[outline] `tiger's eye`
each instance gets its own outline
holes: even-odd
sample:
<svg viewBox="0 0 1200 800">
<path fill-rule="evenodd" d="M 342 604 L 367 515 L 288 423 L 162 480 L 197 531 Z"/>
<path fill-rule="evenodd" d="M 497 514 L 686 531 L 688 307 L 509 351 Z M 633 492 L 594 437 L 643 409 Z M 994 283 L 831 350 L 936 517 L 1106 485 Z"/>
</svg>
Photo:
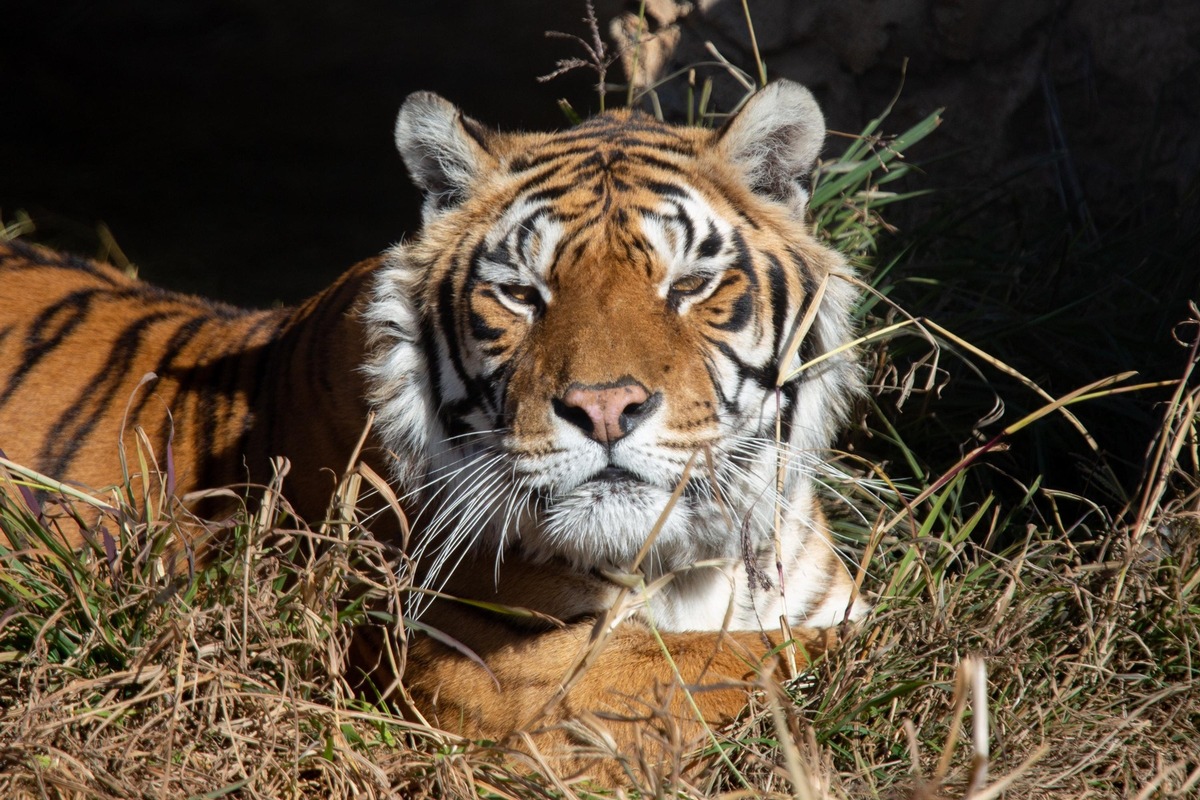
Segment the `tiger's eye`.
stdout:
<svg viewBox="0 0 1200 800">
<path fill-rule="evenodd" d="M 500 284 L 496 286 L 496 290 L 518 304 L 537 307 L 541 302 L 541 297 L 536 287 L 525 284 Z"/>
<path fill-rule="evenodd" d="M 692 295 L 703 289 L 707 284 L 709 280 L 708 276 L 698 275 L 692 275 L 683 278 L 673 283 L 670 288 L 671 293 L 680 296 Z"/>
</svg>

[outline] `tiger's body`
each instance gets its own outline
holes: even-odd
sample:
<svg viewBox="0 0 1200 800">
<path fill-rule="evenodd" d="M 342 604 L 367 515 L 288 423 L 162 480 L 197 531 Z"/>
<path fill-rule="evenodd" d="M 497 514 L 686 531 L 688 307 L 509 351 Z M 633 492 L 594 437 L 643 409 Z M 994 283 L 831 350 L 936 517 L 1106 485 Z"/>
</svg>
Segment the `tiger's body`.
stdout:
<svg viewBox="0 0 1200 800">
<path fill-rule="evenodd" d="M 324 513 L 333 484 L 325 468 L 344 469 L 364 425 L 363 378 L 355 366 L 363 361 L 363 334 L 350 310 L 370 279 L 373 263 L 361 264 L 316 298 L 295 309 L 246 311 L 167 291 L 125 276 L 114 268 L 14 241 L 0 244 L 0 287 L 0 446 L 11 459 L 52 477 L 95 489 L 117 484 L 122 478 L 117 460 L 118 438 L 124 430 L 130 454 L 134 452 L 133 430 L 142 425 L 161 460 L 170 446 L 178 492 L 270 479 L 270 456 L 289 456 L 296 468 L 290 493 L 301 512 L 315 519 Z M 295 371 L 292 359 L 298 354 L 322 367 L 317 374 Z M 149 373 L 158 376 L 150 385 L 139 387 Z M 290 413 L 299 406 L 314 417 Z"/>
<path fill-rule="evenodd" d="M 866 611 L 832 545 L 813 487 L 814 474 L 857 386 L 857 371 L 845 353 L 795 371 L 849 339 L 850 288 L 844 261 L 807 231 L 805 184 L 825 134 L 820 111 L 802 87 L 779 82 L 761 92 L 720 132 L 670 126 L 630 112 L 611 112 L 559 134 L 503 134 L 488 130 L 433 94 L 414 94 L 400 111 L 396 142 L 415 181 L 426 193 L 423 228 L 414 239 L 352 269 L 320 295 L 297 309 L 245 312 L 156 289 L 101 266 L 15 243 L 0 246 L 0 442 L 9 457 L 58 478 L 99 487 L 120 480 L 116 437 L 140 425 L 161 455 L 170 443 L 177 491 L 269 478 L 271 456 L 286 455 L 293 465 L 284 491 L 302 515 L 320 516 L 369 416 L 376 420 L 366 457 L 388 472 L 416 515 L 412 541 L 424 583 L 447 593 L 534 609 L 563 621 L 561 627 L 444 601 L 410 609 L 475 651 L 496 679 L 467 657 L 424 636 L 410 644 L 404 682 L 422 712 L 470 735 L 497 738 L 510 730 L 542 730 L 543 742 L 569 744 L 559 722 L 604 713 L 640 717 L 658 690 L 676 680 L 649 625 L 658 627 L 685 684 L 717 686 L 696 696 L 708 722 L 727 720 L 745 699 L 727 680 L 744 678 L 777 640 L 782 616 L 811 655 L 824 647 L 830 626 Z M 605 576 L 637 567 L 654 591 L 609 624 L 605 648 L 565 685 L 621 588 Z M 638 736 L 614 722 L 618 745 Z M 677 692 L 669 709 L 687 717 Z"/>
</svg>

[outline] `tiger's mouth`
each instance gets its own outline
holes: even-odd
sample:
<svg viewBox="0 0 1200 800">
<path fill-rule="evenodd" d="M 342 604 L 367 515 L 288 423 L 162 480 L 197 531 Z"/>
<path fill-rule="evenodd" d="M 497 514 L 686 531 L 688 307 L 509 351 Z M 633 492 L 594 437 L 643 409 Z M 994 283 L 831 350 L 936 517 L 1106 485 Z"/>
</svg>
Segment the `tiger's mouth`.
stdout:
<svg viewBox="0 0 1200 800">
<path fill-rule="evenodd" d="M 601 490 L 607 489 L 609 494 L 618 495 L 626 491 L 635 491 L 642 487 L 651 487 L 658 490 L 674 491 L 678 482 L 668 481 L 664 482 L 650 480 L 618 465 L 609 465 L 576 486 L 575 490 L 594 487 Z M 687 478 L 682 493 L 682 497 L 693 500 L 708 497 L 711 491 L 707 477 L 694 473 Z"/>
<path fill-rule="evenodd" d="M 608 466 L 592 473 L 585 481 L 559 491 L 540 495 L 532 525 L 522 529 L 522 548 L 530 557 L 559 557 L 583 570 L 604 566 L 623 569 L 634 563 L 650 541 L 649 562 L 658 573 L 682 568 L 701 560 L 731 556 L 736 550 L 737 539 L 726 526 L 705 483 L 692 477 L 677 496 L 678 481 L 653 481 L 623 468 Z"/>
<path fill-rule="evenodd" d="M 624 498 L 647 491 L 659 491 L 662 487 L 627 468 L 615 465 L 608 465 L 575 482 L 557 485 L 540 486 L 533 489 L 532 493 L 541 499 L 545 507 L 550 507 L 570 498 L 588 497 L 592 503 L 612 501 L 619 502 Z"/>
<path fill-rule="evenodd" d="M 569 506 L 589 506 L 598 511 L 603 508 L 618 514 L 629 504 L 640 508 L 649 503 L 657 503 L 660 512 L 666 509 L 672 495 L 679 491 L 677 503 L 687 506 L 711 502 L 719 490 L 715 490 L 707 475 L 694 471 L 685 478 L 668 474 L 650 475 L 615 464 L 610 464 L 596 470 L 577 482 L 533 488 L 530 494 L 538 499 L 543 510 L 552 510 L 564 503 Z M 679 485 L 681 481 L 685 481 L 681 491 Z"/>
<path fill-rule="evenodd" d="M 623 467 L 615 465 L 609 465 L 596 473 L 584 483 L 598 482 L 596 483 L 645 483 L 642 479 Z"/>
</svg>

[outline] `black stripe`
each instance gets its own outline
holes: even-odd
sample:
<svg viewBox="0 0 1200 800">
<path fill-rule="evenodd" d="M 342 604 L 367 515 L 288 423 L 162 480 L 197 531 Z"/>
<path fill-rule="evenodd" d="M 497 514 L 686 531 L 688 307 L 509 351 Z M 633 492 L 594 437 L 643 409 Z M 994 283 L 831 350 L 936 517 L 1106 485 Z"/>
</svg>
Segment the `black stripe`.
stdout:
<svg viewBox="0 0 1200 800">
<path fill-rule="evenodd" d="M 204 432 L 209 447 L 213 447 L 222 420 L 217 412 L 222 409 L 228 410 L 239 390 L 246 386 L 246 413 L 238 433 L 236 454 L 238 466 L 252 451 L 245 442 L 249 429 L 264 416 L 268 419 L 269 435 L 264 447 L 257 450 L 257 459 L 245 462 L 252 480 L 270 480 L 268 458 L 281 455 L 291 456 L 288 433 L 279 434 L 279 421 L 286 422 L 294 414 L 297 395 L 315 395 L 312 370 L 323 365 L 317 358 L 304 359 L 306 341 L 314 336 L 324 337 L 330 330 L 311 314 L 300 323 L 296 322 L 296 311 L 263 316 L 252 323 L 234 347 L 225 349 L 221 356 L 221 371 L 205 383 L 203 395 L 207 402 Z M 272 326 L 270 339 L 259 351 L 255 360 L 256 370 L 247 371 L 250 344 L 263 329 Z M 268 372 L 277 378 L 267 389 L 267 408 L 256 409 L 264 381 L 262 367 L 268 358 L 273 359 Z M 308 361 L 310 371 L 306 377 L 307 385 L 296 387 L 293 379 L 299 370 L 298 361 Z M 277 381 L 281 370 L 284 378 L 282 387 Z M 240 477 L 230 474 L 229 479 Z"/>
<path fill-rule="evenodd" d="M 560 198 L 574 187 L 569 184 L 564 185 L 551 186 L 540 189 L 522 197 L 521 199 L 528 202 L 554 201 Z"/>
<path fill-rule="evenodd" d="M 593 232 L 593 225 L 597 223 L 599 214 L 595 214 L 588 218 L 582 218 L 570 221 L 575 223 L 556 243 L 551 263 L 550 276 L 554 276 L 557 272 L 558 267 L 563 260 L 564 253 L 569 249 L 573 248 L 573 263 L 578 263 L 591 240 L 590 236 Z"/>
<path fill-rule="evenodd" d="M 484 342 L 492 342 L 497 340 L 504 334 L 504 330 L 490 326 L 486 321 L 478 312 L 471 310 L 469 313 L 469 323 L 471 332 L 474 338 Z"/>
<path fill-rule="evenodd" d="M 612 245 L 621 247 L 621 252 L 618 256 L 619 263 L 630 265 L 635 264 L 638 260 L 639 256 L 642 257 L 644 270 L 647 277 L 652 277 L 652 259 L 644 256 L 650 248 L 644 241 L 634 241 L 632 236 L 618 238 Z"/>
<path fill-rule="evenodd" d="M 736 283 L 742 275 L 740 270 L 734 269 L 723 274 L 720 281 L 714 290 L 714 294 Z"/>
<path fill-rule="evenodd" d="M 244 416 L 234 449 L 235 454 L 244 454 L 250 452 L 249 442 L 254 428 L 265 422 L 269 429 L 279 414 L 279 409 L 260 409 L 259 404 L 267 384 L 265 376 L 272 367 L 271 360 L 277 355 L 279 340 L 291 318 L 285 314 L 262 313 L 248 328 L 233 349 L 226 351 L 226 358 L 236 356 L 246 387 L 248 413 Z M 237 478 L 230 472 L 224 475 L 207 475 L 210 483 L 228 482 Z M 266 394 L 267 399 L 286 404 L 289 398 L 280 398 L 270 386 Z M 268 329 L 263 344 L 250 351 L 250 343 Z M 270 450 L 270 434 L 263 449 Z M 181 379 L 181 394 L 188 385 Z M 195 368 L 186 374 L 189 379 L 196 372 Z"/>
<path fill-rule="evenodd" d="M 695 226 L 692 220 L 679 203 L 672 203 L 675 210 L 675 214 L 673 218 L 684 230 L 684 251 L 691 253 L 695 242 L 696 232 Z"/>
<path fill-rule="evenodd" d="M 7 402 L 41 360 L 55 351 L 72 332 L 86 319 L 93 301 L 99 295 L 119 300 L 137 296 L 137 291 L 113 292 L 107 289 L 89 289 L 72 293 L 42 311 L 29 326 L 21 362 L 11 374 L 4 391 L 0 393 L 0 406 Z M 57 326 L 54 325 L 56 318 L 61 316 Z"/>
<path fill-rule="evenodd" d="M 465 417 L 473 411 L 481 410 L 470 398 L 464 398 L 459 400 L 444 404 L 439 406 L 439 416 L 449 438 L 460 436 L 472 432 L 472 428 L 465 423 Z"/>
<path fill-rule="evenodd" d="M 530 213 L 517 224 L 514 237 L 513 254 L 520 256 L 524 256 L 527 248 L 527 244 L 534 231 L 537 222 L 544 217 L 552 215 L 548 206 L 543 206 Z"/>
<path fill-rule="evenodd" d="M 653 209 L 642 205 L 627 205 L 621 209 L 622 214 L 631 212 L 643 217 L 661 217 L 660 213 L 657 209 Z M 624 217 L 621 222 L 624 223 Z"/>
<path fill-rule="evenodd" d="M 741 380 L 751 379 L 762 388 L 769 390 L 775 388 L 777 375 L 770 367 L 770 363 L 764 366 L 756 366 L 748 364 L 739 357 L 729 344 L 706 335 L 705 338 L 711 343 L 730 361 L 736 366 Z M 740 386 L 735 395 L 740 394 Z"/>
<path fill-rule="evenodd" d="M 644 152 L 632 153 L 631 158 L 640 162 L 677 175 L 684 176 L 684 170 L 678 165 L 674 163 Z"/>
<path fill-rule="evenodd" d="M 180 350 L 191 342 L 200 328 L 210 320 L 205 317 L 194 317 L 179 326 L 165 346 L 163 354 L 155 366 L 154 372 L 161 378 L 167 375 Z M 142 413 L 152 396 L 150 392 L 144 392 L 131 411 L 129 419 L 131 425 L 137 424 Z M 158 440 L 165 441 L 165 436 Z"/>
<path fill-rule="evenodd" d="M 738 332 L 744 329 L 751 320 L 753 305 L 750 291 L 745 291 L 734 302 L 727 321 L 711 325 L 717 329 L 732 332 Z"/>
<path fill-rule="evenodd" d="M 510 190 L 512 197 L 519 198 L 533 187 L 560 176 L 562 172 L 561 168 L 557 166 L 553 166 L 543 169 L 533 174 L 526 176 L 522 182 Z"/>
<path fill-rule="evenodd" d="M 780 415 L 780 437 L 782 441 L 787 442 L 791 440 L 797 407 L 797 399 L 800 381 L 791 381 L 778 389 L 783 395 L 782 407 Z"/>
<path fill-rule="evenodd" d="M 611 175 L 600 167 L 585 164 L 569 169 L 564 169 L 559 177 L 566 183 L 567 187 L 572 188 L 590 183 L 602 182 Z"/>
<path fill-rule="evenodd" d="M 420 327 L 420 344 L 425 357 L 425 361 L 429 374 L 429 384 L 433 397 L 433 406 L 440 411 L 444 403 L 444 396 L 442 390 L 442 368 L 440 352 L 431 325 L 423 323 Z"/>
<path fill-rule="evenodd" d="M 181 312 L 159 312 L 148 314 L 129 324 L 117 338 L 105 362 L 69 408 L 63 412 L 52 427 L 52 435 L 38 456 L 37 462 L 50 476 L 57 477 L 65 475 L 79 450 L 79 445 L 95 427 L 109 407 L 127 377 L 140 348 L 142 334 L 155 323 L 176 316 Z"/>
<path fill-rule="evenodd" d="M 591 154 L 581 162 L 579 167 L 574 170 L 575 174 L 584 173 L 597 174 L 609 166 L 609 156 L 611 151 L 606 150 L 602 151 L 596 151 L 593 147 Z"/>
<path fill-rule="evenodd" d="M 480 345 L 480 349 L 483 354 L 489 357 L 494 358 L 504 355 L 508 350 L 508 346 L 501 344 L 492 344 L 486 343 Z"/>
<path fill-rule="evenodd" d="M 718 232 L 714 223 L 709 219 L 708 233 L 699 245 L 698 254 L 699 258 L 712 258 L 718 255 L 724 247 L 725 242 Z"/>
<path fill-rule="evenodd" d="M 524 154 L 513 159 L 508 165 L 510 170 L 516 172 L 524 172 L 544 165 L 550 162 L 592 152 L 596 149 L 594 144 L 576 146 L 552 150 L 540 153 Z M 547 170 L 547 174 L 557 170 Z"/>
<path fill-rule="evenodd" d="M 482 281 L 480 277 L 481 264 L 485 260 L 512 265 L 511 255 L 497 248 L 486 250 L 481 241 L 472 253 L 469 264 L 469 269 L 462 291 L 462 301 L 466 307 L 468 329 L 475 338 L 485 341 L 493 341 L 501 337 L 504 331 L 488 325 L 483 317 L 475 311 L 473 302 L 477 288 Z M 496 297 L 494 290 L 487 290 L 491 296 Z"/>
<path fill-rule="evenodd" d="M 452 270 L 443 278 L 438 288 L 438 306 L 439 324 L 450 360 L 455 372 L 463 386 L 468 398 L 476 394 L 477 390 L 476 381 L 467 373 L 462 357 L 462 345 L 459 334 L 454 301 L 453 274 Z M 483 244 L 479 243 L 470 257 L 472 265 L 477 262 L 483 251 Z M 455 418 L 454 427 L 461 427 L 461 421 Z M 447 406 L 446 411 L 453 410 Z M 457 404 L 451 403 L 451 408 Z"/>
<path fill-rule="evenodd" d="M 783 354 L 779 351 L 783 345 L 782 339 L 787 318 L 787 308 L 788 304 L 786 275 L 780 262 L 774 255 L 768 255 L 768 279 L 769 295 L 772 306 L 772 328 L 773 334 L 771 351 L 775 359 L 780 359 Z M 803 319 L 802 313 L 797 319 Z"/>
<path fill-rule="evenodd" d="M 632 117 L 623 120 L 608 116 L 599 116 L 587 120 L 571 130 L 555 134 L 552 145 L 590 141 L 611 146 L 642 146 L 689 154 L 693 152 L 687 144 L 667 126 L 648 117 L 640 119 Z M 649 138 L 640 138 L 636 134 L 649 134 Z"/>
<path fill-rule="evenodd" d="M 737 414 L 739 411 L 735 403 L 736 393 L 731 397 L 727 396 L 720 380 L 720 375 L 715 365 L 710 358 L 704 358 L 704 365 L 723 411 L 728 414 Z"/>
<path fill-rule="evenodd" d="M 732 240 L 736 253 L 733 268 L 738 270 L 745 274 L 751 287 L 757 288 L 759 284 L 758 277 L 753 266 L 753 258 L 744 238 L 736 228 L 732 233 Z"/>
<path fill-rule="evenodd" d="M 807 313 L 819 286 L 816 276 L 812 273 L 802 255 L 793 248 L 789 248 L 788 253 L 792 260 L 793 266 L 799 275 L 803 285 L 804 297 L 796 316 L 796 320 L 802 320 Z M 820 343 L 816 331 L 816 326 L 814 326 L 802 342 L 799 352 L 802 362 L 806 363 L 816 357 Z"/>
<path fill-rule="evenodd" d="M 12 271 L 46 267 L 86 273 L 105 282 L 109 286 L 117 285 L 118 279 L 114 276 L 115 268 L 97 263 L 78 256 L 45 249 L 19 240 L 13 240 L 0 247 L 0 267 Z M 17 263 L 5 263 L 13 260 Z"/>
</svg>

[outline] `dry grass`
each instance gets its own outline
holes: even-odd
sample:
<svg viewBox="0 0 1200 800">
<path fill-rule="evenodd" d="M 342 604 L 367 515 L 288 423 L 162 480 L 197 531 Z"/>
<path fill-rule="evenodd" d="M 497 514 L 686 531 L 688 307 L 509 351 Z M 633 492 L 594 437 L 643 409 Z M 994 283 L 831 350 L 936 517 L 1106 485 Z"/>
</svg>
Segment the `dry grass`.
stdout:
<svg viewBox="0 0 1200 800">
<path fill-rule="evenodd" d="M 1200 786 L 1200 696 L 1195 648 L 1200 641 L 1200 522 L 1195 511 L 1198 389 L 1182 391 L 1163 425 L 1158 463 L 1140 493 L 1152 501 L 1114 520 L 1099 506 L 1081 518 L 1038 516 L 1033 491 L 1027 507 L 1003 509 L 987 499 L 963 497 L 963 470 L 915 507 L 895 506 L 906 520 L 876 543 L 868 586 L 879 593 L 877 612 L 863 630 L 850 634 L 842 650 L 788 686 L 762 685 L 744 722 L 719 736 L 729 758 L 688 783 L 677 777 L 655 786 L 632 758 L 631 777 L 650 796 L 933 797 L 1037 797 L 1184 797 Z M 404 563 L 346 519 L 317 533 L 297 525 L 268 486 L 263 511 L 223 534 L 229 547 L 189 581 L 171 578 L 161 567 L 183 512 L 169 505 L 153 521 L 118 499 L 88 504 L 114 536 L 79 556 L 54 545 L 53 525 L 38 524 L 20 488 L 37 482 L 19 477 L 2 493 L 4 530 L 40 538 L 41 552 L 5 553 L 0 588 L 0 790 L 12 797 L 516 797 L 587 796 L 598 787 L 537 775 L 538 764 L 401 719 L 393 710 L 353 696 L 341 677 L 349 631 L 363 618 L 364 594 L 375 608 L 396 608 L 403 595 Z M 1025 528 L 1014 544 L 995 554 L 980 544 L 1010 534 L 1017 519 Z M 353 504 L 353 486 L 347 482 L 341 501 Z"/>
<path fill-rule="evenodd" d="M 358 524 L 353 510 L 363 475 L 347 476 L 326 523 L 312 530 L 289 514 L 274 485 L 255 493 L 236 525 L 210 532 L 224 543 L 212 562 L 195 566 L 176 545 L 181 527 L 203 526 L 158 484 L 120 487 L 111 498 L 57 497 L 53 483 L 0 462 L 0 527 L 29 546 L 0 552 L 0 794 L 13 797 L 94 798 L 490 797 L 505 798 L 623 796 L 855 798 L 1167 798 L 1200 794 L 1200 495 L 1196 318 L 1179 327 L 1179 378 L 1164 391 L 1159 431 L 1147 448 L 1140 482 L 1092 497 L 1055 489 L 1038 471 L 1015 471 L 994 459 L 1024 427 L 1052 428 L 1091 458 L 1114 431 L 1081 426 L 1069 411 L 1127 389 L 1086 378 L 1092 388 L 1051 398 L 1026 379 L 1011 382 L 1021 396 L 1000 432 L 988 434 L 988 407 L 971 394 L 968 445 L 949 458 L 930 453 L 958 446 L 964 436 L 901 425 L 897 408 L 937 408 L 939 394 L 954 400 L 961 377 L 945 386 L 948 362 L 974 365 L 956 372 L 1013 376 L 1011 368 L 957 335 L 914 320 L 887 304 L 891 265 L 870 269 L 877 239 L 887 230 L 877 209 L 902 198 L 882 188 L 911 170 L 900 151 L 938 126 L 936 114 L 899 138 L 883 138 L 876 119 L 847 154 L 819 174 L 813 204 L 823 234 L 865 266 L 872 288 L 861 309 L 875 392 L 840 463 L 854 475 L 834 509 L 837 532 L 868 555 L 863 588 L 876 598 L 876 611 L 861 630 L 847 632 L 842 649 L 785 685 L 763 682 L 741 723 L 718 733 L 707 770 L 686 779 L 627 754 L 630 787 L 612 790 L 549 773 L 542 763 L 492 743 L 469 742 L 401 717 L 394 708 L 353 693 L 343 677 L 350 632 L 369 615 L 402 639 L 407 563 Z M 94 533 L 94 545 L 79 555 L 62 546 L 56 527 L 73 514 Z"/>
<path fill-rule="evenodd" d="M 867 587 L 878 595 L 876 613 L 837 653 L 786 686 L 763 683 L 743 723 L 718 734 L 725 758 L 689 780 L 629 758 L 631 791 L 649 796 L 934 797 L 1184 797 L 1200 787 L 1200 688 L 1195 650 L 1200 640 L 1200 463 L 1197 458 L 1199 390 L 1189 381 L 1198 357 L 1194 341 L 1150 454 L 1144 482 L 1118 512 L 1031 484 L 1023 502 L 1008 507 L 969 493 L 969 472 L 987 465 L 963 458 L 944 474 L 928 474 L 883 505 L 863 491 L 854 502 L 872 518 L 846 514 L 836 522 L 842 535 L 871 542 Z M 358 526 L 353 511 L 362 476 L 347 477 L 326 523 L 314 532 L 295 521 L 273 485 L 220 537 L 226 544 L 212 563 L 193 567 L 174 547 L 181 526 L 202 525 L 154 485 L 121 486 L 110 498 L 55 498 L 43 480 L 7 462 L 0 511 L 4 531 L 30 547 L 0 554 L 0 790 L 13 797 L 585 797 L 602 789 L 547 772 L 538 762 L 487 743 L 473 743 L 401 718 L 394 709 L 354 695 L 342 679 L 349 633 L 369 612 L 404 634 L 395 612 L 404 600 L 406 563 Z M 64 548 L 56 528 L 82 522 L 94 532 L 94 545 L 80 554 Z"/>
</svg>

